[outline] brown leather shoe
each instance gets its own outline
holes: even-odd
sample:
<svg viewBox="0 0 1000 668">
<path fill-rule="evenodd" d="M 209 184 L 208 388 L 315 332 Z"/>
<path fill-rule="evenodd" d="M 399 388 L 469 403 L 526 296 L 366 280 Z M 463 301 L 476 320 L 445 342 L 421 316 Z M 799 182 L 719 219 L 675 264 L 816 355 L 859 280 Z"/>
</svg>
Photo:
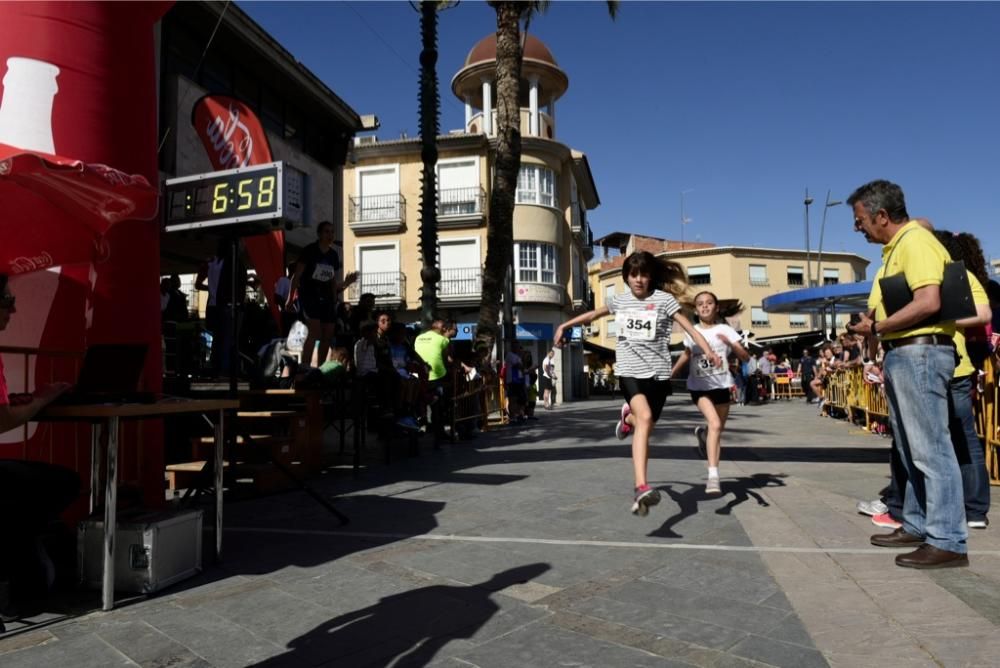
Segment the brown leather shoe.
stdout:
<svg viewBox="0 0 1000 668">
<path fill-rule="evenodd" d="M 948 551 L 940 549 L 928 544 L 924 543 L 913 552 L 897 556 L 895 562 L 898 566 L 919 569 L 926 569 L 960 567 L 967 567 L 969 563 L 967 554 Z"/>
<path fill-rule="evenodd" d="M 871 536 L 870 542 L 874 545 L 882 547 L 903 547 L 914 546 L 923 543 L 924 538 L 907 533 L 904 529 L 900 528 L 888 534 L 879 534 Z"/>
</svg>

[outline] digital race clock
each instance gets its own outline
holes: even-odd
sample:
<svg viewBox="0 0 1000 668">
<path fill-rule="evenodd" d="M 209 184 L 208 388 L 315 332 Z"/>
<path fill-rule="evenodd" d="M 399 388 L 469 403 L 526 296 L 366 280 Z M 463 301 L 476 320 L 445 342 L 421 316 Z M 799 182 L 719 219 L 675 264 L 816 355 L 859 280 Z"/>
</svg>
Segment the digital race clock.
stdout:
<svg viewBox="0 0 1000 668">
<path fill-rule="evenodd" d="M 303 223 L 303 173 L 278 162 L 169 179 L 165 182 L 164 206 L 166 232 L 235 225 L 248 227 L 244 232 L 250 234 L 268 231 L 282 225 L 289 227 Z"/>
</svg>

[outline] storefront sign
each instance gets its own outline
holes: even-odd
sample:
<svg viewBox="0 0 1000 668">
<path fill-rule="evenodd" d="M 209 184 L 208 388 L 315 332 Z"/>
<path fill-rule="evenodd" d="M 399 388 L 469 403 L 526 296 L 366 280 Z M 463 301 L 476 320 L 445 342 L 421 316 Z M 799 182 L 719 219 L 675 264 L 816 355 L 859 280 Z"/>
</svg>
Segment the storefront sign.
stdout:
<svg viewBox="0 0 1000 668">
<path fill-rule="evenodd" d="M 517 339 L 523 341 L 531 341 L 536 340 L 547 341 L 551 341 L 554 335 L 554 329 L 552 324 L 544 323 L 523 323 L 515 325 L 515 334 Z M 458 333 L 454 340 L 463 341 L 469 341 L 474 337 L 476 329 L 476 323 L 458 323 L 457 327 Z"/>
</svg>

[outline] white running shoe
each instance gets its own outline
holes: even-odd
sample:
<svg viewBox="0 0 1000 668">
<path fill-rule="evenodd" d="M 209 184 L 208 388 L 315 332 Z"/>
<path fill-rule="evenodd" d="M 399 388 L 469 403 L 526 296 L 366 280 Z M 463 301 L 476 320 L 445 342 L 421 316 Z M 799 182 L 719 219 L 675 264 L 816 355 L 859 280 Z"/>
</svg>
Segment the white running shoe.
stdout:
<svg viewBox="0 0 1000 668">
<path fill-rule="evenodd" d="M 879 498 L 871 501 L 859 501 L 856 506 L 858 512 L 865 515 L 874 516 L 883 514 L 889 511 L 888 507 Z"/>
<path fill-rule="evenodd" d="M 719 478 L 715 477 L 709 477 L 706 484 L 706 494 L 721 494 L 721 487 Z"/>
</svg>

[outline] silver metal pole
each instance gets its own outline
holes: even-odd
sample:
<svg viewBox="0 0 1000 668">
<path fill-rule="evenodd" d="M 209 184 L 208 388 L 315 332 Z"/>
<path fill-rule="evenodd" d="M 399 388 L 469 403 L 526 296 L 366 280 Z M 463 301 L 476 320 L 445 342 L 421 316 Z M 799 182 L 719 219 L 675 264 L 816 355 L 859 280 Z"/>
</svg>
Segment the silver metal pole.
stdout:
<svg viewBox="0 0 1000 668">
<path fill-rule="evenodd" d="M 817 256 L 817 280 L 822 282 L 823 242 L 827 210 L 832 207 L 841 204 L 842 202 L 838 200 L 830 200 L 831 191 L 828 190 L 823 213 L 821 227 L 819 244 Z"/>
<path fill-rule="evenodd" d="M 216 560 L 221 560 L 222 546 L 223 504 L 224 429 L 224 410 L 220 410 L 215 427 L 215 478 L 214 482 L 216 498 L 215 523 Z"/>
<path fill-rule="evenodd" d="M 114 606 L 115 560 L 116 518 L 117 494 L 117 469 L 119 434 L 119 420 L 118 416 L 108 418 L 107 428 L 106 479 L 104 518 L 104 542 L 102 596 L 102 609 L 109 612 Z"/>
<path fill-rule="evenodd" d="M 811 263 L 809 217 L 809 206 L 814 200 L 809 196 L 808 189 L 806 187 L 804 200 L 805 212 L 805 233 L 806 267 L 806 286 L 811 288 L 814 284 L 812 276 Z"/>
<path fill-rule="evenodd" d="M 102 423 L 94 423 L 91 427 L 91 459 L 90 482 L 89 513 L 93 515 L 97 506 L 97 502 L 100 492 L 100 444 Z"/>
</svg>

